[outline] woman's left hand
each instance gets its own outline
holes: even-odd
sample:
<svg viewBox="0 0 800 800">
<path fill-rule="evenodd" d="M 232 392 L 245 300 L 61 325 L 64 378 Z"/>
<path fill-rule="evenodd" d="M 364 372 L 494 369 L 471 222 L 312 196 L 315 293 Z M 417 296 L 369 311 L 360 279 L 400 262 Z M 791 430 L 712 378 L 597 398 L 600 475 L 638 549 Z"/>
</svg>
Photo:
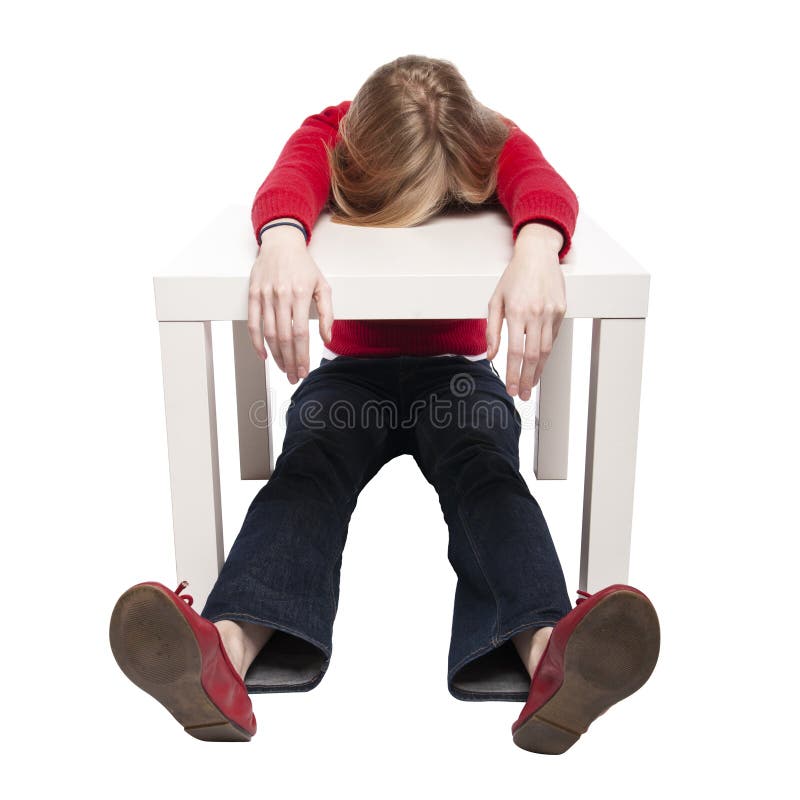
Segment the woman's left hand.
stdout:
<svg viewBox="0 0 800 800">
<path fill-rule="evenodd" d="M 517 236 L 513 257 L 503 274 L 490 300 L 487 327 L 487 358 L 493 359 L 499 347 L 503 316 L 507 319 L 508 337 L 508 352 L 506 376 L 506 388 L 511 397 L 518 393 L 521 400 L 528 400 L 534 387 L 537 383 L 551 351 L 566 310 L 565 282 L 558 255 L 563 244 L 563 235 L 551 226 L 533 222 L 522 227 Z"/>
</svg>

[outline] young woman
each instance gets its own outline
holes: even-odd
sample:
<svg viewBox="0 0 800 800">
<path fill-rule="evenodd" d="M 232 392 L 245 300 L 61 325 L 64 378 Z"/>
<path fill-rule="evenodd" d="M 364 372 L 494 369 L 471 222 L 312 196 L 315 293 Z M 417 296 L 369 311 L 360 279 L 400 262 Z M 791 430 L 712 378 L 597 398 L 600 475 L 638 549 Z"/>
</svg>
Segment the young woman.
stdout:
<svg viewBox="0 0 800 800">
<path fill-rule="evenodd" d="M 566 310 L 561 259 L 569 250 L 578 210 L 578 199 L 531 139 L 510 120 L 479 103 L 451 62 L 408 55 L 376 69 L 353 98 L 308 117 L 290 138 L 254 199 L 251 218 L 260 248 L 250 280 L 249 327 L 256 352 L 267 359 L 267 348 L 296 389 L 287 415 L 284 444 L 271 479 L 257 494 L 201 614 L 191 608 L 192 598 L 155 581 L 137 584 L 119 598 L 111 618 L 111 645 L 120 667 L 138 685 L 164 704 L 191 735 L 208 740 L 249 740 L 257 728 L 248 693 L 309 690 L 320 682 L 330 662 L 342 559 L 349 521 L 360 491 L 387 461 L 410 453 L 437 492 L 449 532 L 448 558 L 457 576 L 447 678 L 448 691 L 457 699 L 525 702 L 511 732 L 516 745 L 540 753 L 564 753 L 602 712 L 643 685 L 653 670 L 659 650 L 659 620 L 647 596 L 630 585 L 615 584 L 570 603 L 562 569 L 542 511 L 519 472 L 518 446 L 521 420 L 512 396 L 527 400 L 538 381 Z M 509 214 L 515 253 L 488 303 L 488 320 L 334 321 L 330 288 L 307 250 L 315 221 L 326 203 L 340 224 L 413 227 L 449 206 L 476 206 L 497 201 Z M 319 366 L 309 371 L 308 320 L 311 299 L 316 302 L 325 352 Z M 509 337 L 505 386 L 493 366 L 504 317 Z"/>
</svg>

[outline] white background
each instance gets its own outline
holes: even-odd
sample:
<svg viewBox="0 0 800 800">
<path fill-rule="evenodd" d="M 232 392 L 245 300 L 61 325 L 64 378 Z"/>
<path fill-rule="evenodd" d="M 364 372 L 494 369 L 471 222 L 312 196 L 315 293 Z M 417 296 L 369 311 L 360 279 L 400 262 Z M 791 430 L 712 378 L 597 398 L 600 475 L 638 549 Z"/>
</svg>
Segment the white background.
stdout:
<svg viewBox="0 0 800 800">
<path fill-rule="evenodd" d="M 757 789 L 772 797 L 788 796 L 790 743 L 798 728 L 795 679 L 798 435 L 796 411 L 797 213 L 796 31 L 788 3 L 503 3 L 469 7 L 459 3 L 155 3 L 24 3 L 1 13 L 0 46 L 2 77 L 3 567 L 5 783 L 16 782 L 16 797 L 68 791 L 129 797 L 363 797 L 439 793 L 457 796 L 664 797 Z M 121 674 L 108 647 L 108 617 L 119 594 L 142 579 L 176 585 L 160 363 L 151 276 L 227 203 L 248 203 L 301 119 L 352 96 L 375 67 L 409 52 L 448 59 L 458 66 L 479 99 L 518 122 L 575 190 L 582 205 L 652 273 L 629 582 L 649 594 L 660 614 L 663 651 L 649 683 L 603 716 L 564 756 L 541 756 L 515 748 L 509 731 L 521 704 L 461 702 L 448 695 L 445 678 L 454 578 L 446 558 L 447 534 L 435 494 L 407 455 L 387 465 L 363 493 L 349 530 L 331 668 L 311 692 L 253 696 L 259 731 L 248 745 L 213 745 L 189 738 L 166 711 Z M 589 324 L 577 322 L 569 481 L 537 482 L 532 472 L 531 430 L 522 438 L 524 474 L 545 512 L 574 598 L 578 578 Z M 226 551 L 260 483 L 238 481 L 229 330 L 214 326 Z"/>
</svg>

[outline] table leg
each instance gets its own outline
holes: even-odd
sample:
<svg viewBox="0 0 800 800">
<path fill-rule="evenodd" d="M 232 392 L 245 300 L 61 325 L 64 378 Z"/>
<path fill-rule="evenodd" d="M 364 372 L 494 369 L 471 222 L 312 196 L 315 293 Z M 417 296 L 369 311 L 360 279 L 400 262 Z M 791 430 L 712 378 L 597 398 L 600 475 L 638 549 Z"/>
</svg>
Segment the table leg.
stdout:
<svg viewBox="0 0 800 800">
<path fill-rule="evenodd" d="M 220 572 L 224 559 L 213 364 L 210 322 L 196 321 L 183 322 L 167 321 L 159 323 L 162 363 L 177 575 L 178 581 L 188 579 L 196 610 L 201 610 Z"/>
<path fill-rule="evenodd" d="M 266 364 L 256 353 L 251 342 L 246 321 L 232 321 L 234 349 L 240 465 L 240 476 L 242 480 L 266 480 L 271 476 L 273 465 L 272 422 Z"/>
<path fill-rule="evenodd" d="M 640 397 L 645 326 L 645 318 L 626 319 L 595 319 L 593 323 L 585 472 L 583 517 L 579 588 L 592 593 L 612 583 L 626 583 L 628 579 Z"/>
<path fill-rule="evenodd" d="M 536 437 L 534 445 L 534 472 L 538 480 L 565 480 L 567 476 L 569 441 L 570 405 L 573 340 L 573 318 L 564 318 L 562 322 L 551 352 L 539 381 L 536 417 Z"/>
</svg>

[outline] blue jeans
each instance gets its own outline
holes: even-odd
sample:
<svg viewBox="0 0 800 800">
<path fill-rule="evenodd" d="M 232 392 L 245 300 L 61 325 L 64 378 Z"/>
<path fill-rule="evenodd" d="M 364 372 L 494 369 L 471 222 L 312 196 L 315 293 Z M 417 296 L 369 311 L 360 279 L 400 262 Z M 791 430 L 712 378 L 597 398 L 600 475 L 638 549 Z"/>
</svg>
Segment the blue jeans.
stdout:
<svg viewBox="0 0 800 800">
<path fill-rule="evenodd" d="M 271 478 L 253 500 L 201 615 L 213 622 L 225 619 L 254 622 L 277 629 L 246 672 L 245 683 L 251 693 L 310 690 L 320 682 L 331 659 L 333 626 L 338 604 L 340 571 L 349 522 L 361 490 L 385 463 L 402 454 L 411 454 L 429 483 L 435 487 L 449 532 L 448 559 L 457 577 L 448 662 L 447 687 L 457 699 L 526 701 L 531 680 L 510 638 L 520 631 L 553 625 L 572 609 L 558 555 L 540 507 L 519 471 L 520 416 L 490 360 L 471 361 L 462 356 L 339 357 L 323 360 L 295 389 L 287 412 L 285 441 Z"/>
</svg>

